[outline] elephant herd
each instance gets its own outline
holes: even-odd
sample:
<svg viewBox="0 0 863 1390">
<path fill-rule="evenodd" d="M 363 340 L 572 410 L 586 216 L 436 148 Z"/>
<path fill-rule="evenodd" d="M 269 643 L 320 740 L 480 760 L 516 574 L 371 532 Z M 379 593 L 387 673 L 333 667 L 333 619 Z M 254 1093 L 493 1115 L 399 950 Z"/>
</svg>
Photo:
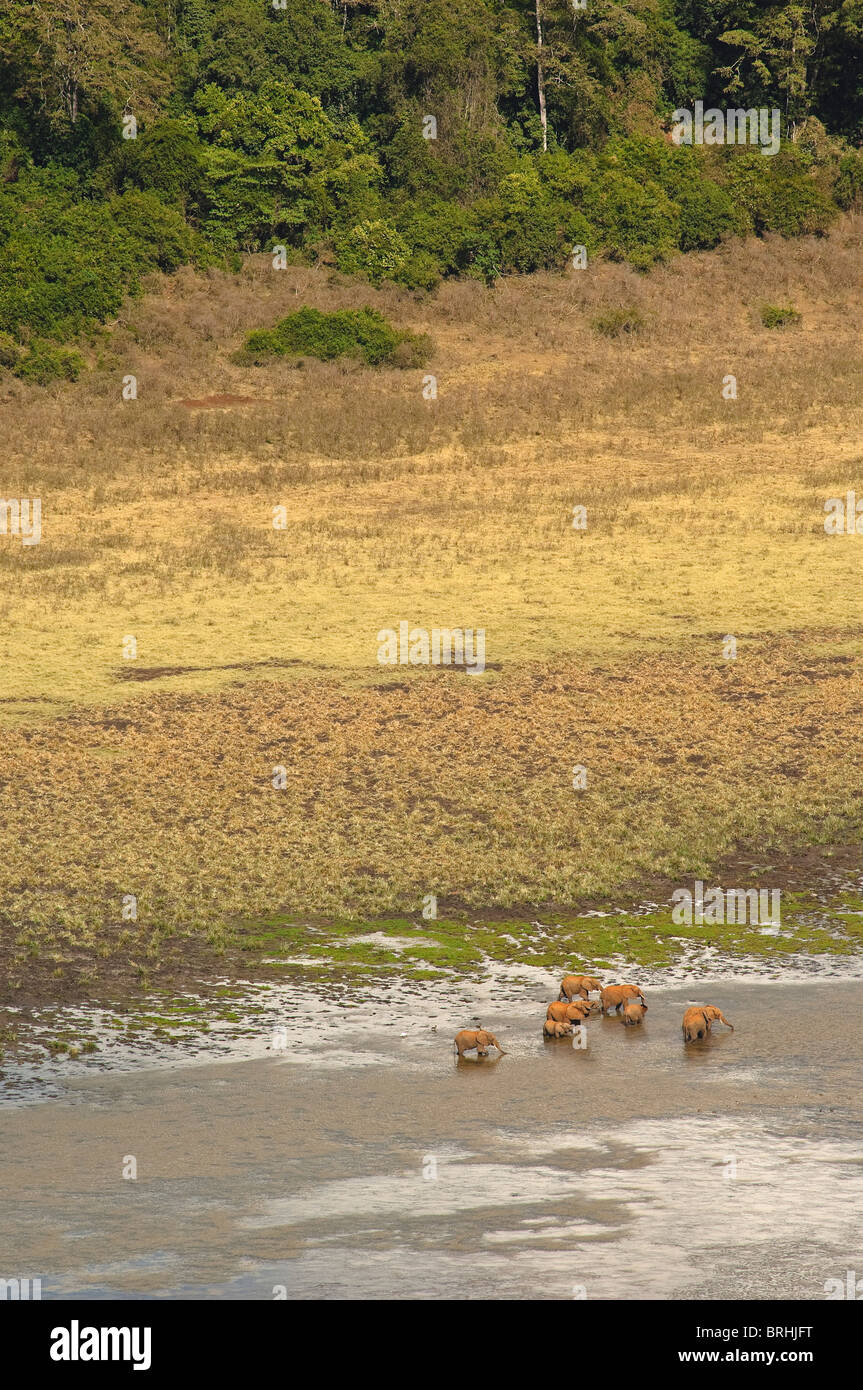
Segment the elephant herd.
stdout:
<svg viewBox="0 0 863 1390">
<path fill-rule="evenodd" d="M 542 1035 L 547 1038 L 561 1038 L 572 1033 L 592 1015 L 608 1016 L 616 1011 L 625 1026 L 638 1026 L 642 1024 L 648 1007 L 641 988 L 632 984 L 603 986 L 597 978 L 584 975 L 568 975 L 562 981 L 558 999 L 548 1004 Z M 682 1025 L 684 1043 L 706 1039 L 714 1022 L 721 1022 L 733 1031 L 733 1027 L 717 1007 L 700 1005 L 687 1008 L 684 1014 Z M 466 1051 L 476 1051 L 478 1057 L 486 1057 L 492 1045 L 501 1055 L 505 1054 L 493 1033 L 487 1029 L 462 1029 L 455 1035 L 454 1044 L 460 1059 Z M 591 999 L 590 994 L 599 994 L 599 999 Z"/>
</svg>

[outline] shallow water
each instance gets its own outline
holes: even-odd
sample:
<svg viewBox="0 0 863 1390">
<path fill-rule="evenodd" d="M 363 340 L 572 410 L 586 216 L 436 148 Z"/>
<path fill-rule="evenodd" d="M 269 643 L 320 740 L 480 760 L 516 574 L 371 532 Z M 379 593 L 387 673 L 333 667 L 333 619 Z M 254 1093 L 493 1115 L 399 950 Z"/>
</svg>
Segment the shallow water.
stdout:
<svg viewBox="0 0 863 1390">
<path fill-rule="evenodd" d="M 347 996 L 329 1007 L 325 1026 L 314 1012 L 284 1012 L 285 1050 L 266 1053 L 271 1036 L 261 1032 L 257 1058 L 65 1077 L 59 1098 L 44 1104 L 17 1104 L 0 1111 L 2 1277 L 42 1278 L 42 1297 L 166 1297 L 315 1298 L 611 1298 L 824 1298 L 824 1281 L 863 1269 L 863 1161 L 860 1089 L 863 987 L 859 981 L 782 981 L 716 980 L 696 995 L 688 985 L 653 986 L 645 1026 L 626 1030 L 616 1018 L 591 1020 L 586 1051 L 540 1037 L 547 989 L 532 984 L 381 986 L 385 997 Z M 508 1052 L 500 1061 L 454 1060 L 450 1039 L 479 1009 Z M 708 1043 L 683 1048 L 679 1019 L 689 1001 L 717 1003 L 736 1026 L 734 1034 L 717 1026 Z M 121 1176 L 132 1155 L 137 1162 L 137 1180 Z"/>
<path fill-rule="evenodd" d="M 394 974 L 348 985 L 325 984 L 304 972 L 267 983 L 216 981 L 200 991 L 171 997 L 177 1024 L 172 1038 L 145 1021 L 166 1008 L 164 995 L 148 996 L 121 1010 L 83 1005 L 45 1008 L 29 1013 L 7 1007 L 7 1017 L 17 1016 L 22 1054 L 5 1062 L 0 1072 L 0 1107 L 63 1097 L 71 1079 L 96 1073 L 208 1064 L 218 1059 L 255 1059 L 286 1047 L 295 1059 L 304 1058 L 317 1066 L 372 1065 L 402 1066 L 413 1049 L 422 1045 L 423 1030 L 415 1028 L 418 1016 L 444 1033 L 511 1015 L 525 1020 L 525 1002 L 557 998 L 560 976 L 540 967 L 487 962 L 482 974 L 417 981 Z M 824 955 L 729 959 L 716 949 L 686 944 L 680 959 L 673 967 L 643 967 L 612 956 L 606 978 L 637 979 L 647 988 L 663 991 L 683 984 L 702 990 L 714 982 L 768 980 L 787 987 L 813 982 L 860 980 L 860 966 L 856 957 Z M 49 1052 L 51 1040 L 64 1035 L 94 1038 L 97 1051 L 75 1057 Z M 405 1048 L 393 1051 L 388 1047 L 394 1031 L 407 1039 Z M 374 1038 L 386 1037 L 387 1047 L 375 1051 Z M 219 985 L 230 986 L 229 998 L 218 998 Z"/>
</svg>

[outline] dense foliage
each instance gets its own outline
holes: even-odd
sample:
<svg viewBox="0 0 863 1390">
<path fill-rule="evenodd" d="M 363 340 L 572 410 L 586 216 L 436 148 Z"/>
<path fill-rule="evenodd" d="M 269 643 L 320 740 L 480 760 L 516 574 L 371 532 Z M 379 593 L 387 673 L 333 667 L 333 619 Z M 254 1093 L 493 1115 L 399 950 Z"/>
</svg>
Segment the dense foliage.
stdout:
<svg viewBox="0 0 863 1390">
<path fill-rule="evenodd" d="M 645 267 L 675 251 L 712 247 L 730 233 L 816 233 L 863 196 L 863 0 L 629 0 L 585 0 L 451 0 L 23 0 L 0 10 L 0 332 L 51 357 L 45 341 L 65 339 L 110 316 L 147 271 L 216 261 L 280 245 L 298 258 L 326 254 L 344 272 L 429 289 L 444 275 L 464 274 L 492 281 L 501 274 L 565 267 L 574 244 Z M 674 146 L 667 136 L 673 109 L 709 105 L 779 109 L 784 143 L 773 158 L 752 147 Z"/>
<path fill-rule="evenodd" d="M 372 366 L 387 364 L 402 367 L 423 366 L 431 349 L 427 336 L 396 329 L 379 313 L 369 308 L 323 313 L 307 305 L 278 322 L 272 329 L 252 332 L 237 355 L 241 361 L 259 364 L 276 357 L 290 357 L 301 360 L 305 355 L 328 361 L 343 357 L 351 357 Z"/>
</svg>

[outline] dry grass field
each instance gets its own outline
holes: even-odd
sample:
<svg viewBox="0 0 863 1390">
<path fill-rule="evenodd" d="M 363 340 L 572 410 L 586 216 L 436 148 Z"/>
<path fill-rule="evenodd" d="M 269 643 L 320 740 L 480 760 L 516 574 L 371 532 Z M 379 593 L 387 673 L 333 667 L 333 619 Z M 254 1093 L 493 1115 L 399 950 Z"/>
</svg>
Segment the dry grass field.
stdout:
<svg viewBox="0 0 863 1390">
<path fill-rule="evenodd" d="M 744 849 L 761 854 L 860 840 L 863 641 L 863 536 L 826 536 L 824 500 L 863 489 L 863 221 L 847 217 L 828 239 L 750 241 L 679 259 L 643 277 L 620 265 L 499 284 L 446 283 L 431 298 L 347 281 L 323 268 L 273 271 L 268 257 L 252 258 L 239 275 L 183 273 L 156 283 L 92 344 L 93 370 L 78 384 L 38 391 L 8 377 L 0 386 L 4 434 L 3 497 L 42 497 L 42 544 L 0 535 L 0 715 L 3 743 L 0 915 L 14 956 L 49 955 L 61 973 L 68 951 L 158 951 L 159 931 L 223 941 L 230 923 L 276 913 L 368 918 L 416 912 L 425 893 L 476 911 L 607 895 L 659 875 L 684 881 Z M 431 334 L 435 354 L 423 372 L 316 363 L 240 368 L 230 359 L 245 335 L 306 303 L 322 309 L 373 305 L 399 326 Z M 377 664 L 377 630 L 399 625 L 485 628 L 486 674 Z M 608 338 L 594 320 L 618 308 L 638 310 L 642 330 Z M 794 305 L 800 324 L 770 331 L 760 323 L 763 304 Z M 118 927 L 124 894 L 137 895 L 139 920 Z M 122 378 L 137 377 L 138 400 L 121 399 Z M 588 768 L 587 790 L 572 789 L 573 765 Z M 587 507 L 587 530 L 572 529 L 573 506 Z M 437 377 L 437 400 L 423 399 L 425 374 Z M 736 376 L 738 399 L 722 399 L 726 375 Z M 272 529 L 275 506 L 287 508 L 286 529 Z M 726 635 L 738 639 L 736 661 L 723 655 Z M 287 768 L 286 788 L 271 785 L 276 765 Z M 137 659 L 123 659 L 125 637 L 137 640 Z"/>
</svg>

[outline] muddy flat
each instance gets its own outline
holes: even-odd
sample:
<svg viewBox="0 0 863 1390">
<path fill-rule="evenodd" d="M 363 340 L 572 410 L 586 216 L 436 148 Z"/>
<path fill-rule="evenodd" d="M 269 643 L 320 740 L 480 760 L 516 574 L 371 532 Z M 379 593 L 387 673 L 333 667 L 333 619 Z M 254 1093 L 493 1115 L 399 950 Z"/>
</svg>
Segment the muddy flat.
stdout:
<svg viewBox="0 0 863 1390">
<path fill-rule="evenodd" d="M 626 1029 L 615 1017 L 590 1021 L 586 1049 L 541 1039 L 543 989 L 509 990 L 496 1007 L 483 1000 L 483 1017 L 508 1051 L 500 1061 L 455 1060 L 445 1019 L 471 1025 L 475 992 L 467 985 L 437 994 L 437 1012 L 394 999 L 374 1024 L 367 1008 L 347 997 L 327 1020 L 293 1018 L 280 1049 L 249 1059 L 70 1077 L 57 1099 L 0 1109 L 4 1266 L 21 1277 L 42 1278 L 43 1297 L 371 1299 L 825 1298 L 825 1284 L 863 1266 L 863 1166 L 860 1065 L 863 1048 L 863 982 L 715 980 L 699 995 L 688 984 L 648 989 L 648 1016 L 642 1028 Z M 706 1043 L 683 1047 L 679 1021 L 689 1001 L 717 1003 L 735 1026 L 733 1034 L 717 1026 Z"/>
</svg>

